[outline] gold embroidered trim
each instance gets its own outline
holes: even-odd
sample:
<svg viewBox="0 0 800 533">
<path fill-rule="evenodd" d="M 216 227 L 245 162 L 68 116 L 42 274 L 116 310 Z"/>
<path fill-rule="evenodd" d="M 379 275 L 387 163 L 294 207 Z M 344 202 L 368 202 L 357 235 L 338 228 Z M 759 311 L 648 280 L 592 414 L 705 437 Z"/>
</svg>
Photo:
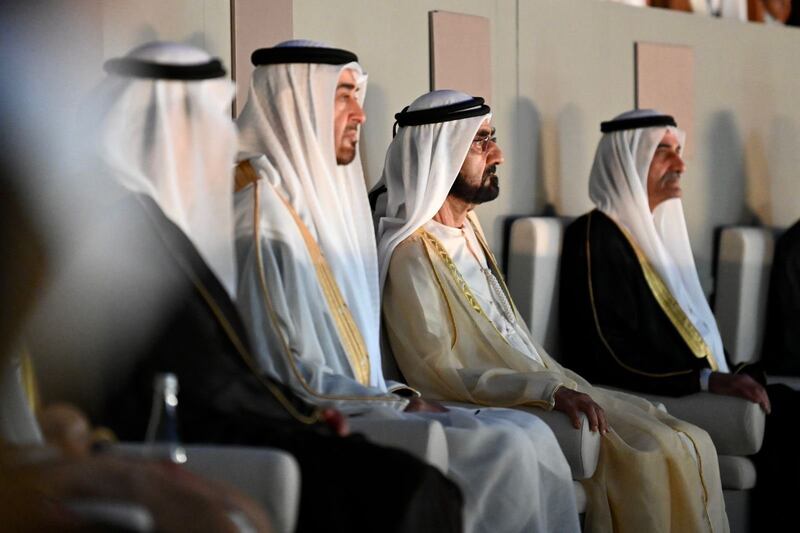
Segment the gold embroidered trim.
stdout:
<svg viewBox="0 0 800 533">
<path fill-rule="evenodd" d="M 472 309 L 486 320 L 500 337 L 504 343 L 509 344 L 508 340 L 502 334 L 484 311 L 460 273 L 457 267 L 441 243 L 433 235 L 421 228 L 419 230 L 421 236 L 427 244 L 446 265 L 453 279 Z"/>
<path fill-rule="evenodd" d="M 37 412 L 41 405 L 41 397 L 32 358 L 29 351 L 25 348 L 20 357 L 20 369 L 23 387 L 29 406 L 33 412 Z"/>
<path fill-rule="evenodd" d="M 707 485 L 705 479 L 702 461 L 702 457 L 700 453 L 697 445 L 693 438 L 688 433 L 678 430 L 674 430 L 678 433 L 685 435 L 694 448 L 696 457 L 697 457 L 698 471 L 699 476 L 703 493 L 703 502 L 704 516 L 709 526 L 709 530 L 713 533 L 714 529 L 708 510 L 708 503 L 709 501 Z"/>
<path fill-rule="evenodd" d="M 432 272 L 448 310 L 448 315 L 453 333 L 453 337 L 451 341 L 451 350 L 455 347 L 458 337 L 458 331 L 452 308 L 446 294 L 443 283 L 437 272 L 428 248 L 422 239 L 421 231 L 424 231 L 420 229 L 410 238 L 413 240 L 420 240 L 420 242 L 430 265 Z"/>
<path fill-rule="evenodd" d="M 276 190 L 276 193 L 292 216 L 301 233 L 314 265 L 318 281 L 332 316 L 341 341 L 354 375 L 359 383 L 368 387 L 370 380 L 370 366 L 369 355 L 360 332 L 339 289 L 330 267 L 316 241 L 291 204 Z M 260 179 L 257 173 L 249 161 L 242 161 L 237 165 L 236 174 L 237 190 L 256 182 Z M 260 255 L 260 246 L 258 240 L 258 194 L 256 190 L 256 199 L 254 228 L 256 253 Z M 268 297 L 265 284 L 262 288 L 266 297 Z M 261 259 L 258 266 L 262 268 Z"/>
<path fill-rule="evenodd" d="M 699 359 L 706 358 L 713 371 L 718 371 L 718 366 L 712 355 L 710 348 L 669 290 L 660 276 L 625 228 L 618 224 L 616 224 L 631 245 L 637 257 L 650 290 L 662 309 L 670 320 L 694 355 Z"/>
<path fill-rule="evenodd" d="M 624 363 L 617 355 L 608 342 L 603 334 L 600 324 L 595 302 L 592 275 L 592 268 L 590 238 L 592 214 L 591 211 L 588 216 L 585 244 L 586 250 L 587 270 L 588 286 L 590 302 L 595 326 L 597 333 L 603 344 L 612 357 L 620 366 L 633 373 L 650 377 L 661 378 L 690 374 L 693 370 L 680 371 L 665 373 L 654 373 L 642 371 L 634 368 Z"/>
<path fill-rule="evenodd" d="M 281 341 L 281 346 L 284 356 L 289 363 L 295 378 L 307 393 L 314 397 L 326 400 L 340 401 L 353 400 L 368 402 L 369 401 L 397 401 L 397 398 L 390 396 L 337 396 L 321 394 L 310 386 L 301 373 L 289 347 L 289 342 L 284 335 L 279 322 L 278 316 L 267 288 L 267 280 L 261 253 L 261 244 L 259 240 L 258 230 L 261 211 L 260 206 L 260 189 L 257 182 L 254 189 L 253 208 L 253 244 L 256 248 L 256 261 L 258 265 L 259 284 L 261 288 L 261 292 L 273 327 Z"/>
<path fill-rule="evenodd" d="M 236 167 L 234 185 L 234 191 L 238 192 L 250 184 L 257 182 L 260 178 L 258 174 L 249 161 L 246 160 L 239 163 Z"/>
<path fill-rule="evenodd" d="M 363 338 L 355 322 L 327 261 L 322 251 L 314 238 L 295 210 L 283 196 L 278 194 L 297 225 L 311 256 L 316 272 L 318 281 L 334 321 L 347 356 L 357 381 L 363 385 L 368 386 L 370 381 L 370 359 Z"/>
<path fill-rule="evenodd" d="M 147 212 L 147 208 L 143 205 L 146 215 L 153 220 L 156 233 L 162 241 L 166 248 L 196 288 L 220 324 L 236 350 L 259 381 L 279 402 L 293 418 L 300 422 L 308 425 L 318 422 L 321 418 L 321 413 L 319 409 L 315 409 L 312 416 L 302 415 L 279 388 L 261 374 L 254 359 L 242 342 L 233 327 L 229 322 L 207 289 L 195 275 L 191 268 L 185 264 L 184 258 L 174 252 L 170 246 L 168 241 L 163 235 L 157 221 Z"/>
<path fill-rule="evenodd" d="M 307 382 L 297 367 L 295 359 L 289 346 L 289 342 L 280 326 L 279 319 L 274 307 L 267 285 L 262 256 L 258 231 L 260 224 L 260 189 L 257 183 L 254 189 L 253 224 L 254 229 L 253 236 L 259 275 L 259 283 L 273 327 L 280 339 L 283 352 L 296 379 L 307 393 L 312 396 L 325 400 L 340 401 L 398 401 L 395 397 L 343 396 L 324 395 L 313 389 Z"/>
</svg>

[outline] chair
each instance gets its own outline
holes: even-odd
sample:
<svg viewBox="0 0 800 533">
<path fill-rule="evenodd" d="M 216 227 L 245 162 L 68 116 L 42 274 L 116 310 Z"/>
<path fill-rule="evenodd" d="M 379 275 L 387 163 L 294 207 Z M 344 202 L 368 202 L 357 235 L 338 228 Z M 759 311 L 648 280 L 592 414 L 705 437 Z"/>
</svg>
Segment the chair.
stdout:
<svg viewBox="0 0 800 533">
<path fill-rule="evenodd" d="M 765 416 L 757 405 L 742 399 L 705 393 L 699 393 L 678 398 L 642 394 L 637 391 L 636 395 L 664 405 L 670 413 L 708 431 L 717 449 L 724 496 L 732 531 L 747 531 L 749 492 L 755 485 L 756 475 L 754 464 L 747 456 L 757 452 L 763 440 Z M 508 286 L 522 316 L 529 325 L 534 336 L 554 358 L 558 359 L 558 290 L 561 249 L 567 220 L 553 217 L 526 217 L 515 220 L 510 229 L 508 271 Z"/>
<path fill-rule="evenodd" d="M 775 232 L 772 228 L 738 227 L 724 227 L 720 233 L 717 258 L 715 314 L 723 341 L 733 364 L 758 362 L 761 358 L 769 283 L 775 243 Z M 800 378 L 791 376 L 768 376 L 768 383 L 783 383 L 800 391 Z"/>
<path fill-rule="evenodd" d="M 273 528 L 277 532 L 292 532 L 296 523 L 300 492 L 300 470 L 294 458 L 289 454 L 279 450 L 224 446 L 187 446 L 186 451 L 189 458 L 186 467 L 197 474 L 209 479 L 227 482 L 239 488 L 263 506 L 269 514 Z M 40 446 L 34 450 L 44 458 L 58 452 L 48 450 L 44 443 L 38 423 L 31 409 L 24 389 L 19 357 L 11 357 L 0 370 L 0 440 L 17 445 Z M 150 513 L 140 505 L 123 502 L 100 501 L 92 499 L 79 499 L 66 503 L 72 511 L 92 521 L 132 531 L 152 531 L 154 525 Z M 146 457 L 156 451 L 141 443 L 130 443 L 115 446 L 114 451 Z"/>
</svg>

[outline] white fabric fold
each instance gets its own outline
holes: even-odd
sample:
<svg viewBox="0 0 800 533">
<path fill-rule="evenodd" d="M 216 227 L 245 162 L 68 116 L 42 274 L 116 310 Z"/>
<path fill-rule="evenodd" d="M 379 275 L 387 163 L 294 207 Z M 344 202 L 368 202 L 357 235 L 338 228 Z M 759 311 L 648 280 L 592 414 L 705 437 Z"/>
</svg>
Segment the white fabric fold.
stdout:
<svg viewBox="0 0 800 533">
<path fill-rule="evenodd" d="M 139 78 L 112 74 L 105 79 L 93 94 L 93 103 L 97 106 L 94 126 L 96 150 L 101 168 L 127 190 L 151 196 L 170 220 L 183 230 L 232 297 L 236 292 L 236 273 L 233 246 L 233 162 L 236 146 L 236 132 L 232 121 L 226 118 L 224 110 L 230 104 L 233 94 L 232 82 L 224 78 L 191 81 Z M 157 42 L 136 48 L 126 56 L 162 64 L 189 65 L 206 63 L 212 58 L 204 51 L 187 45 Z"/>
</svg>

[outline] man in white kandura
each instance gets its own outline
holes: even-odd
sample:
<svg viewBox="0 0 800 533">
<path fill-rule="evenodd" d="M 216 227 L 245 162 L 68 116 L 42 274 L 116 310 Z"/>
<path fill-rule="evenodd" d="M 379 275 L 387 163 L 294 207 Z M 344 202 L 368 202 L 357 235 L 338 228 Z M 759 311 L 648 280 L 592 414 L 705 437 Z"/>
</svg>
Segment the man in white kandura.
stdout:
<svg viewBox="0 0 800 533">
<path fill-rule="evenodd" d="M 391 348 L 408 383 L 435 399 L 525 408 L 537 407 L 565 412 L 577 426 L 581 411 L 588 417 L 592 429 L 603 433 L 599 463 L 593 477 L 582 482 L 588 495 L 585 530 L 627 532 L 728 531 L 715 448 L 706 432 L 656 409 L 652 403 L 631 395 L 597 388 L 555 362 L 532 338 L 515 307 L 473 211 L 476 205 L 493 200 L 500 193 L 496 169 L 504 161 L 490 122 L 490 110 L 480 99 L 455 91 L 435 91 L 422 96 L 396 116 L 399 129 L 388 150 L 382 180 L 387 188 L 386 215 L 379 221 L 379 252 L 384 322 Z"/>
<path fill-rule="evenodd" d="M 365 119 L 362 107 L 367 78 L 353 53 L 305 41 L 296 41 L 253 52 L 254 70 L 247 104 L 238 119 L 242 151 L 237 169 L 236 225 L 239 280 L 238 303 L 259 354 L 268 354 L 258 362 L 262 369 L 281 378 L 315 404 L 335 406 L 345 413 L 384 418 L 426 417 L 440 421 L 445 426 L 451 475 L 465 495 L 465 524 L 468 531 L 578 531 L 579 525 L 569 467 L 550 429 L 537 418 L 510 410 L 449 410 L 424 400 L 406 385 L 384 381 L 381 359 L 377 253 L 364 178 L 357 147 L 360 126 Z"/>
</svg>

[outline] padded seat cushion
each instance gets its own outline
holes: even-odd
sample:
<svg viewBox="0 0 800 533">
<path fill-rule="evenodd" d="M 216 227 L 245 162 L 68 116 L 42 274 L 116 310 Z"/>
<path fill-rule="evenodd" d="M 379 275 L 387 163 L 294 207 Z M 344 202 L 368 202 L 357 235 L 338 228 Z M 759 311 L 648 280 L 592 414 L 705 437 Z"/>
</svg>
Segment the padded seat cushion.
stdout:
<svg viewBox="0 0 800 533">
<path fill-rule="evenodd" d="M 721 480 L 723 489 L 728 490 L 745 490 L 752 489 L 755 485 L 757 476 L 755 467 L 753 463 L 749 458 L 737 456 L 718 455 Z"/>
<path fill-rule="evenodd" d="M 709 433 L 720 455 L 752 455 L 760 449 L 763 439 L 765 424 L 765 414 L 758 405 L 744 399 L 703 392 L 681 397 L 669 397 L 635 393 L 653 402 L 662 403 L 671 415 L 696 425 Z"/>
</svg>

